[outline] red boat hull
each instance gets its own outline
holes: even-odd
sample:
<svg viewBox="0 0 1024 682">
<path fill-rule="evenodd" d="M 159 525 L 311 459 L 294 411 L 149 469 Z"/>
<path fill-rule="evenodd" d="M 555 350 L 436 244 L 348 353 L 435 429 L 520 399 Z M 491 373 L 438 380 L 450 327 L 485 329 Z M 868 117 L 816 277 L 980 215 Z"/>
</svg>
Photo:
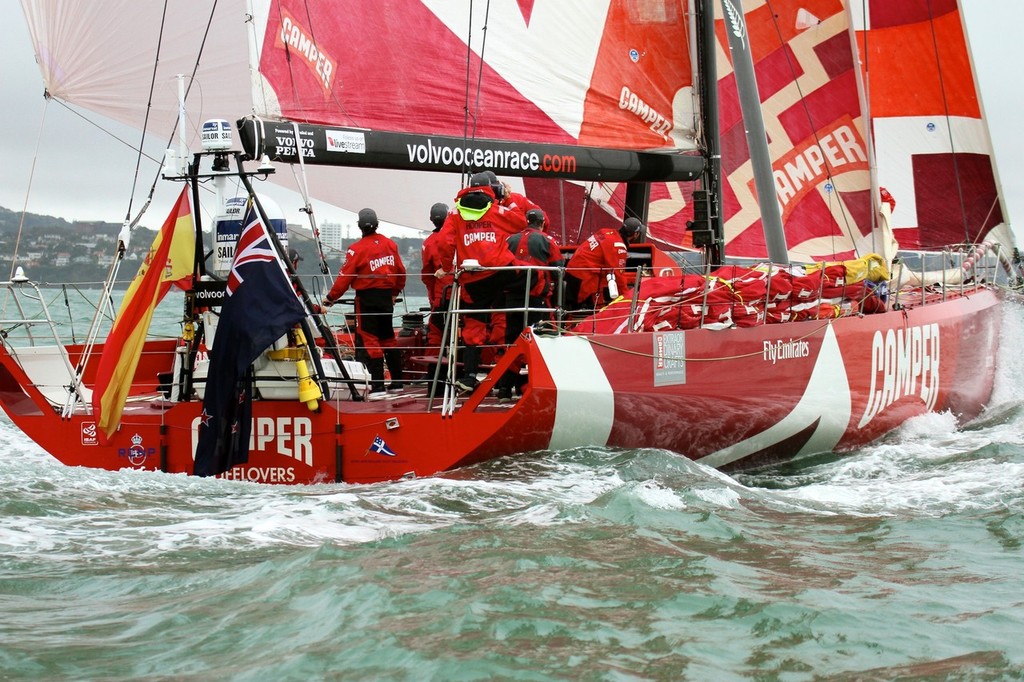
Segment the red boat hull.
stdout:
<svg viewBox="0 0 1024 682">
<path fill-rule="evenodd" d="M 660 447 L 721 469 L 748 468 L 815 452 L 842 451 L 868 443 L 920 413 L 949 410 L 963 421 L 978 416 L 992 393 L 1001 317 L 997 293 L 983 289 L 966 296 L 883 314 L 742 328 L 610 335 L 543 337 L 527 332 L 474 392 L 448 416 L 421 391 L 382 401 L 323 400 L 315 413 L 297 401 L 254 401 L 250 462 L 234 467 L 222 477 L 266 483 L 371 482 L 426 475 L 512 454 L 580 446 Z M 170 370 L 174 356 L 173 343 L 149 344 L 135 378 L 139 399 L 127 403 L 119 430 L 108 445 L 100 443 L 92 416 L 82 407 L 65 420 L 6 347 L 0 355 L 0 402 L 16 425 L 64 464 L 114 470 L 129 468 L 191 474 L 201 401 L 176 402 L 154 398 L 156 373 Z M 519 354 L 529 363 L 529 384 L 518 402 L 501 406 L 487 394 L 494 381 Z"/>
</svg>

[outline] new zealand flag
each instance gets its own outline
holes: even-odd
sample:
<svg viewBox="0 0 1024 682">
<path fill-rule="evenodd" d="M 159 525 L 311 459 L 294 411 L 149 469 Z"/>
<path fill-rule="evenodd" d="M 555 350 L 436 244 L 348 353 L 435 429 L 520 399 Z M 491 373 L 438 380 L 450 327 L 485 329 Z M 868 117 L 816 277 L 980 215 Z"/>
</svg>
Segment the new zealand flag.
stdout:
<svg viewBox="0 0 1024 682">
<path fill-rule="evenodd" d="M 209 354 L 210 361 L 193 473 L 199 476 L 214 476 L 247 461 L 251 428 L 252 382 L 250 368 L 259 355 L 304 317 L 304 307 L 298 298 L 271 240 L 267 228 L 251 206 L 244 222 L 246 226 L 239 237 L 213 345 Z"/>
</svg>

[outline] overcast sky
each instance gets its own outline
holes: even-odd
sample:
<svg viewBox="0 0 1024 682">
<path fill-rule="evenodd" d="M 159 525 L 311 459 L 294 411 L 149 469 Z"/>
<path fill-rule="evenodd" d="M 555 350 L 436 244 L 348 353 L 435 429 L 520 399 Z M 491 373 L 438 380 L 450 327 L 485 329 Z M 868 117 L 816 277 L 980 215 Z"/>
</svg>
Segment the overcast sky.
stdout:
<svg viewBox="0 0 1024 682">
<path fill-rule="evenodd" d="M 3 57 L 0 61 L 0 105 L 2 109 L 2 159 L 0 163 L 0 206 L 20 212 L 28 199 L 27 211 L 74 219 L 120 222 L 125 216 L 135 162 L 134 151 L 111 152 L 110 136 L 56 101 L 45 107 L 42 80 L 35 63 L 29 35 L 20 4 L 15 0 L 0 0 L 0 42 L 3 46 Z M 1024 64 L 1024 43 L 1013 27 L 1024 26 L 1024 0 L 962 0 L 985 109 L 997 157 L 998 170 L 1011 222 L 1024 225 L 1024 139 L 1018 123 L 1024 110 L 1024 89 L 1019 72 Z M 144 224 L 155 229 L 170 208 L 174 196 L 159 194 Z M 276 196 L 291 221 L 299 221 L 299 199 L 288 201 L 289 194 Z M 150 164 L 140 174 L 138 196 L 144 196 L 155 172 Z M 318 209 L 318 219 L 348 222 L 348 214 Z M 44 109 L 46 118 L 41 146 L 36 150 Z M 1024 242 L 1024 226 L 1016 230 Z M 29 180 L 36 165 L 30 193 Z M 132 206 L 133 216 L 140 206 Z"/>
</svg>

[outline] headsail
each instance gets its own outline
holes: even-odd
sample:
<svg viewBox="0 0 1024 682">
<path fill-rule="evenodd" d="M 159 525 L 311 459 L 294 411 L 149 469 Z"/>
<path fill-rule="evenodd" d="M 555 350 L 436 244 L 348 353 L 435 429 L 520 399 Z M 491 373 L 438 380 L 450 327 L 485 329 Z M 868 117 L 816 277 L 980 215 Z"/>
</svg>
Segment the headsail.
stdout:
<svg viewBox="0 0 1024 682">
<path fill-rule="evenodd" d="M 198 129 L 205 118 L 223 118 L 226 112 L 250 111 L 246 44 L 242 21 L 243 2 L 201 2 L 192 4 L 186 12 L 172 5 L 165 14 L 164 3 L 112 0 L 96 3 L 67 0 L 21 0 L 47 94 L 141 130 L 148 115 L 151 127 L 165 143 L 178 118 L 176 74 L 196 75 L 189 99 L 189 113 L 193 120 L 193 148 L 198 150 Z"/>
<path fill-rule="evenodd" d="M 896 204 L 892 219 L 896 237 L 905 248 L 930 247 L 981 240 L 1004 220 L 994 169 L 992 147 L 980 105 L 958 0 L 887 2 L 851 3 L 869 92 L 879 184 L 890 192 Z"/>
<path fill-rule="evenodd" d="M 46 92 L 52 97 L 138 129 L 148 128 L 149 154 L 159 159 L 177 122 L 178 110 L 176 75 L 185 74 L 187 82 L 188 145 L 193 152 L 201 148 L 199 137 L 203 121 L 212 118 L 234 119 L 253 113 L 248 44 L 252 41 L 252 24 L 246 20 L 250 9 L 248 0 L 206 0 L 190 3 L 186 11 L 172 3 L 164 13 L 164 4 L 121 0 L 100 3 L 59 0 L 22 0 L 22 7 L 28 24 Z M 394 181 L 372 170 L 332 169 L 318 185 L 316 199 L 354 211 L 366 204 L 383 205 L 392 202 L 390 221 L 415 227 L 424 223 L 432 198 L 438 192 L 445 196 L 457 190 L 458 179 L 427 174 L 416 182 L 426 188 L 423 207 L 415 202 L 394 202 Z M 291 173 L 279 173 L 270 180 L 292 190 L 298 186 Z M 117 49 L 100 49 L 109 44 Z"/>
</svg>

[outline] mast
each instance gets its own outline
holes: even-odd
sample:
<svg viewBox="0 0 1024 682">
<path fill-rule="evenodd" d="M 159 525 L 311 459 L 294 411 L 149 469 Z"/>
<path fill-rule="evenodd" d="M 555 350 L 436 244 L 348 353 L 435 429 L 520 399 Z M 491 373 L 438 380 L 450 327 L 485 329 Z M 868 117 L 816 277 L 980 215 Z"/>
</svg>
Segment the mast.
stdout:
<svg viewBox="0 0 1024 682">
<path fill-rule="evenodd" d="M 697 26 L 702 122 L 706 147 L 707 165 L 702 178 L 702 192 L 694 194 L 694 228 L 711 232 L 701 238 L 695 231 L 694 236 L 695 246 L 698 241 L 710 242 L 704 245 L 706 263 L 713 265 L 723 264 L 724 258 L 724 232 L 721 214 L 721 162 L 720 135 L 714 6 L 713 0 L 697 3 Z"/>
<path fill-rule="evenodd" d="M 767 143 L 767 137 L 760 109 L 760 100 L 742 7 L 740 0 L 721 0 L 726 24 L 726 30 L 732 55 L 737 87 L 750 155 L 768 256 L 774 264 L 789 264 L 788 249 L 781 219 L 781 213 L 774 183 L 772 166 Z"/>
</svg>

